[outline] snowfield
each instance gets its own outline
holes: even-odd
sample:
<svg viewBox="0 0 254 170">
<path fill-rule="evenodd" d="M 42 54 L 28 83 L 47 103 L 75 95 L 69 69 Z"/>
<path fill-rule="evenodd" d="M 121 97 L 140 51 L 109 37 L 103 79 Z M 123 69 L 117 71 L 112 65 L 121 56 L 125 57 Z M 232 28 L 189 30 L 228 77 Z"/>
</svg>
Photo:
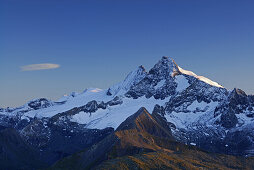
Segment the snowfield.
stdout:
<svg viewBox="0 0 254 170">
<path fill-rule="evenodd" d="M 153 110 L 155 105 L 157 104 L 162 105 L 166 104 L 164 103 L 170 99 L 161 100 L 157 100 L 153 98 L 148 99 L 144 97 L 140 97 L 142 98 L 135 99 L 127 98 L 123 98 L 123 104 L 109 107 L 105 110 L 101 109 L 97 110 L 96 112 L 91 114 L 82 112 L 76 114 L 72 117 L 71 121 L 76 122 L 82 124 L 86 124 L 86 127 L 92 129 L 103 129 L 106 127 L 112 127 L 116 129 L 123 121 L 137 111 L 141 106 L 145 107 L 151 114 Z"/>
</svg>

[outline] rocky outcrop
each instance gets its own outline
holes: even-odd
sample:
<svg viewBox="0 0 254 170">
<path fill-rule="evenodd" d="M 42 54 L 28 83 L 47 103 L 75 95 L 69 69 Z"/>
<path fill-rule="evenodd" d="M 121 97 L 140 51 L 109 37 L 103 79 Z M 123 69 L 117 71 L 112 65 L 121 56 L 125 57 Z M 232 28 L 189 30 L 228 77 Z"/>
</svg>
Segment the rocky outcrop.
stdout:
<svg viewBox="0 0 254 170">
<path fill-rule="evenodd" d="M 35 110 L 41 109 L 42 108 L 46 108 L 52 106 L 53 104 L 52 102 L 44 98 L 39 98 L 41 99 L 34 100 L 28 103 L 28 106 Z"/>
<path fill-rule="evenodd" d="M 229 109 L 225 112 L 221 114 L 221 122 L 220 122 L 223 127 L 227 128 L 231 128 L 235 127 L 238 122 L 238 120 L 235 114 L 235 112 L 230 106 Z"/>
</svg>

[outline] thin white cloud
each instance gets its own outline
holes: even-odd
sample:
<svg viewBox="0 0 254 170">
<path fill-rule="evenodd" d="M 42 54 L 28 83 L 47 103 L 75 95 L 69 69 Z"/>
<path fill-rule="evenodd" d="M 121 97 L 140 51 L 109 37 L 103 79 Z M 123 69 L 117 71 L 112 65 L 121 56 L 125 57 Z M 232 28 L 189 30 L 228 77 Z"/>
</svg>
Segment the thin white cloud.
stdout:
<svg viewBox="0 0 254 170">
<path fill-rule="evenodd" d="M 21 71 L 30 71 L 39 70 L 54 69 L 58 68 L 61 66 L 58 64 L 47 63 L 43 63 L 41 64 L 36 64 L 21 66 Z"/>
</svg>

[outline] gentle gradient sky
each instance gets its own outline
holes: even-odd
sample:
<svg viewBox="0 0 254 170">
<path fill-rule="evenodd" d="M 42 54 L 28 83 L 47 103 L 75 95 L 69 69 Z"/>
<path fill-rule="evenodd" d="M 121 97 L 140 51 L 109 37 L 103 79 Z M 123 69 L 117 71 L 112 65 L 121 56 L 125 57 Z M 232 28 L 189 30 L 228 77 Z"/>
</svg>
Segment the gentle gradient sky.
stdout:
<svg viewBox="0 0 254 170">
<path fill-rule="evenodd" d="M 148 70 L 164 55 L 173 57 L 178 65 L 185 69 L 194 71 L 196 74 L 206 76 L 230 89 L 238 87 L 249 93 L 254 94 L 254 0 L 248 0 L 116 0 L 89 0 L 0 0 L 0 107 L 19 106 L 31 99 L 45 97 L 54 100 L 73 91 L 80 92 L 89 87 L 105 88 L 124 79 L 127 74 L 141 64 Z M 32 71 L 36 66 L 44 69 Z M 23 69 L 30 69 L 29 72 Z M 35 66 L 31 64 L 41 64 Z"/>
</svg>

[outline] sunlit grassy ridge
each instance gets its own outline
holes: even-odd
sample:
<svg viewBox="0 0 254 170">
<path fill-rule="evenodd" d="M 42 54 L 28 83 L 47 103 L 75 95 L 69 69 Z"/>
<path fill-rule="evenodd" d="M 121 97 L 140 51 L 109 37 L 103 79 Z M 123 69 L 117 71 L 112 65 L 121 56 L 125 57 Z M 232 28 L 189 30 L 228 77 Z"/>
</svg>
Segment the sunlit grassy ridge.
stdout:
<svg viewBox="0 0 254 170">
<path fill-rule="evenodd" d="M 222 155 L 207 153 L 200 151 L 196 151 L 190 150 L 185 152 L 176 152 L 172 153 L 168 152 L 152 152 L 130 156 L 120 157 L 110 160 L 104 162 L 94 169 L 117 169 L 121 170 L 126 169 L 126 170 L 130 169 L 217 169 L 221 170 L 234 169 L 250 169 L 248 170 L 254 169 L 254 158 L 244 158 L 226 155 Z"/>
</svg>

